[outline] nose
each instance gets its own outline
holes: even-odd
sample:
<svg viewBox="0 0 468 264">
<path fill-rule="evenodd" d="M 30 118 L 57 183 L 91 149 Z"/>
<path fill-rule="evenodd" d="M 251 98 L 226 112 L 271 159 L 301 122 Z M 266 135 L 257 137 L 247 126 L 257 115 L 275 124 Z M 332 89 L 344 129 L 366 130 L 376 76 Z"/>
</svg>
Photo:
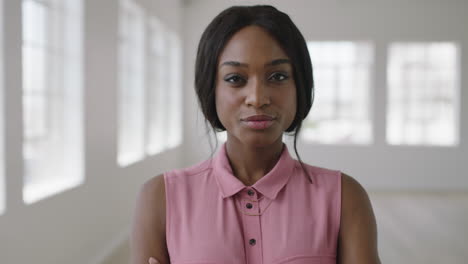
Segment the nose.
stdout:
<svg viewBox="0 0 468 264">
<path fill-rule="evenodd" d="M 263 82 L 264 81 L 257 79 L 259 78 L 252 78 L 245 90 L 247 91 L 245 102 L 248 106 L 253 106 L 257 108 L 261 108 L 262 106 L 270 104 L 270 97 L 269 93 L 268 88 Z"/>
</svg>

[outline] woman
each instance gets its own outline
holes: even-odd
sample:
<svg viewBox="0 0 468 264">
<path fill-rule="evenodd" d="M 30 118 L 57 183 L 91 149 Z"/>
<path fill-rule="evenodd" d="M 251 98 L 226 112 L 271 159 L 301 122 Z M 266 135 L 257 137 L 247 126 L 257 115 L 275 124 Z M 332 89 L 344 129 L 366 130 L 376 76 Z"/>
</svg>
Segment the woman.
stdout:
<svg viewBox="0 0 468 264">
<path fill-rule="evenodd" d="M 377 250 L 377 235 L 375 219 L 367 193 L 357 181 L 343 173 L 302 163 L 296 149 L 296 141 L 302 122 L 306 118 L 313 101 L 313 88 L 312 67 L 304 38 L 287 15 L 270 6 L 230 7 L 218 15 L 205 30 L 199 43 L 195 73 L 195 87 L 203 114 L 215 132 L 227 130 L 227 140 L 214 157 L 189 168 L 170 171 L 151 179 L 144 184 L 138 198 L 131 239 L 132 263 L 198 263 L 264 263 L 269 264 L 344 263 L 349 264 L 380 263 Z M 291 158 L 287 146 L 281 141 L 284 132 L 294 134 L 294 148 L 299 161 Z"/>
</svg>

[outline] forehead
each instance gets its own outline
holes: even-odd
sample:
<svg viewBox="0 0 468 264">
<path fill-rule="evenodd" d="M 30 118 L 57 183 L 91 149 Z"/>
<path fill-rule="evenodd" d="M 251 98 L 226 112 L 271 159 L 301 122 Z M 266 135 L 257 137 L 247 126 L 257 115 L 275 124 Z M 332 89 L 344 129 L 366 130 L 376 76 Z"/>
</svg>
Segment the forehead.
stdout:
<svg viewBox="0 0 468 264">
<path fill-rule="evenodd" d="M 218 65 L 222 64 L 225 61 L 238 61 L 248 63 L 257 61 L 260 63 L 268 62 L 274 59 L 288 58 L 278 42 L 266 31 L 262 28 L 258 26 L 247 26 L 236 32 L 226 44 L 220 55 Z"/>
</svg>

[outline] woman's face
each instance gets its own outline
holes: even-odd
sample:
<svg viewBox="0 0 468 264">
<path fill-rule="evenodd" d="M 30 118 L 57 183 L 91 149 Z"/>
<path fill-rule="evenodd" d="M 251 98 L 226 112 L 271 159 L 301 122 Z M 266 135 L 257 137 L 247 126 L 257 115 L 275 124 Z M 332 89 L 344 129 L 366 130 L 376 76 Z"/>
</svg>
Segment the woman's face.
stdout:
<svg viewBox="0 0 468 264">
<path fill-rule="evenodd" d="M 228 41 L 219 57 L 216 81 L 216 106 L 218 117 L 228 133 L 228 140 L 237 140 L 247 145 L 259 147 L 270 145 L 280 139 L 283 133 L 293 122 L 296 112 L 296 90 L 291 61 L 280 46 L 265 30 L 257 26 L 247 26 L 239 31 Z M 270 122 L 249 122 L 244 120 L 254 115 L 267 115 L 275 118 Z"/>
</svg>

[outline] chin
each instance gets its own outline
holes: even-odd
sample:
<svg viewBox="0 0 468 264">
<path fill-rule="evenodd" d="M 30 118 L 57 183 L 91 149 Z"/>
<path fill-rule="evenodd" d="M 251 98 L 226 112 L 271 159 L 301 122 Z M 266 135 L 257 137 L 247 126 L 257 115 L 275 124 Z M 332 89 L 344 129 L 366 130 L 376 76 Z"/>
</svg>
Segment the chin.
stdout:
<svg viewBox="0 0 468 264">
<path fill-rule="evenodd" d="M 259 135 L 253 135 L 245 136 L 240 139 L 244 144 L 255 147 L 260 148 L 267 147 L 272 145 L 276 143 L 279 137 L 280 137 L 282 141 L 282 135 L 276 136 L 261 134 L 257 134 Z"/>
</svg>

